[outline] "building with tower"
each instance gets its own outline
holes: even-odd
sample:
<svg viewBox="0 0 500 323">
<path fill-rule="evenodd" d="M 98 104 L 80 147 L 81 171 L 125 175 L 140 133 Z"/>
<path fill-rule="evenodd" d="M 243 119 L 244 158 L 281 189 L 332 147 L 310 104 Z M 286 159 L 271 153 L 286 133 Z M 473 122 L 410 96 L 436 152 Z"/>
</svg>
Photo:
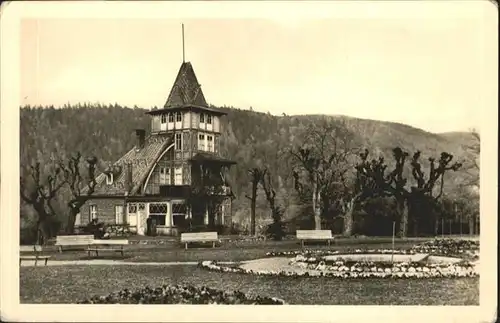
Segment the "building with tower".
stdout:
<svg viewBox="0 0 500 323">
<path fill-rule="evenodd" d="M 82 226 L 96 218 L 103 223 L 128 226 L 132 232 L 142 235 L 146 234 L 148 217 L 155 221 L 158 234 L 171 235 L 204 227 L 231 226 L 231 190 L 226 180 L 227 171 L 236 162 L 223 158 L 221 151 L 221 119 L 225 113 L 208 105 L 190 62 L 183 62 L 180 68 L 164 107 L 146 112 L 151 117 L 151 129 L 148 135 L 144 129 L 135 129 L 136 146 L 96 177 L 96 187 L 90 198 L 81 209 L 78 221 Z"/>
</svg>

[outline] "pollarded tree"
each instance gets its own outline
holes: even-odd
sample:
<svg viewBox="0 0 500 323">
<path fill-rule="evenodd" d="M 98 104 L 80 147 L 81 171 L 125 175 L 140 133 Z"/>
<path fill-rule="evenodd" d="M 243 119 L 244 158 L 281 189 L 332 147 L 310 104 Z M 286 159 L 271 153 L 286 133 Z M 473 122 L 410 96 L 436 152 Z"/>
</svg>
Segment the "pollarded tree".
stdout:
<svg viewBox="0 0 500 323">
<path fill-rule="evenodd" d="M 258 194 L 258 185 L 262 182 L 266 169 L 263 160 L 265 159 L 267 152 L 265 143 L 259 142 L 251 135 L 249 140 L 247 142 L 247 146 L 248 150 L 245 151 L 247 162 L 247 172 L 250 184 L 250 194 L 245 194 L 245 197 L 250 200 L 250 233 L 252 236 L 256 234 L 256 205 Z"/>
<path fill-rule="evenodd" d="M 65 180 L 71 193 L 71 199 L 67 204 L 69 211 L 66 228 L 66 232 L 71 235 L 74 231 L 74 226 L 76 217 L 80 212 L 80 210 L 87 200 L 90 199 L 95 190 L 97 184 L 96 179 L 95 172 L 97 161 L 97 157 L 90 157 L 86 159 L 86 166 L 87 176 L 82 175 L 81 169 L 82 167 L 82 155 L 78 152 L 74 156 L 70 157 L 66 164 L 61 161 L 60 166 L 63 172 Z"/>
<path fill-rule="evenodd" d="M 268 233 L 276 240 L 281 240 L 284 235 L 285 235 L 282 220 L 284 211 L 282 207 L 277 203 L 276 198 L 276 192 L 270 171 L 267 167 L 264 171 L 261 181 L 261 184 L 264 190 L 269 206 L 271 210 L 271 215 L 273 222 L 269 225 L 268 229 Z"/>
<path fill-rule="evenodd" d="M 370 178 L 373 192 L 376 195 L 391 196 L 395 198 L 397 211 L 400 220 L 399 227 L 399 235 L 403 237 L 407 236 L 407 232 L 409 219 L 409 208 L 410 204 L 415 207 L 420 203 L 436 201 L 442 196 L 444 185 L 444 176 L 446 172 L 450 170 L 455 171 L 461 168 L 461 163 L 456 162 L 452 164 L 453 156 L 446 152 L 441 153 L 440 159 L 436 162 L 435 158 L 429 158 L 430 168 L 427 178 L 422 170 L 420 159 L 421 153 L 418 151 L 413 154 L 410 164 L 412 176 L 417 184 L 407 188 L 407 178 L 404 177 L 403 172 L 409 154 L 398 147 L 393 149 L 393 156 L 396 162 L 393 170 L 387 176 L 385 173 L 386 165 L 379 158 L 379 166 L 369 168 L 363 167 L 362 171 Z M 417 210 L 414 208 L 412 214 L 415 215 Z M 378 163 L 373 159 L 372 164 Z M 438 188 L 437 195 L 435 189 Z"/>
<path fill-rule="evenodd" d="M 65 183 L 63 178 L 61 178 L 61 169 L 56 165 L 49 175 L 43 176 L 40 162 L 36 162 L 24 170 L 25 175 L 22 175 L 20 179 L 20 195 L 22 200 L 33 207 L 37 214 L 37 242 L 42 245 L 46 243 L 48 238 L 50 238 L 50 228 L 48 227 L 48 223 L 51 217 L 54 217 L 55 213 L 52 203 L 58 193 Z M 25 174 L 29 172 L 29 176 Z"/>
<path fill-rule="evenodd" d="M 355 166 L 355 176 L 352 181 L 348 177 L 344 177 L 342 181 L 344 190 L 341 202 L 342 208 L 344 213 L 343 218 L 343 235 L 348 236 L 352 235 L 354 222 L 353 215 L 355 210 L 362 207 L 364 202 L 366 202 L 369 198 L 384 197 L 389 195 L 382 190 L 377 189 L 377 182 L 379 179 L 380 174 L 384 173 L 387 166 L 385 165 L 383 156 L 376 160 L 371 161 L 368 159 L 369 153 L 366 149 L 359 154 L 360 161 Z"/>
<path fill-rule="evenodd" d="M 338 200 L 341 195 L 339 191 L 352 168 L 352 157 L 355 156 L 354 137 L 343 122 L 333 121 L 328 122 L 325 118 L 320 124 L 312 123 L 307 126 L 305 133 L 305 139 L 301 146 L 291 151 L 291 155 L 295 162 L 295 167 L 293 171 L 293 175 L 295 180 L 295 188 L 302 195 L 309 191 L 312 196 L 312 205 L 314 216 L 315 230 L 321 229 L 321 217 L 328 205 L 324 201 L 325 198 L 335 196 Z"/>
<path fill-rule="evenodd" d="M 209 228 L 214 229 L 216 225 L 215 220 L 217 215 L 221 210 L 223 203 L 228 199 L 234 197 L 232 193 L 228 191 L 229 184 L 226 176 L 228 169 L 226 166 L 216 165 L 194 164 L 197 166 L 192 169 L 196 170 L 192 175 L 192 179 L 187 206 L 199 209 L 199 206 L 205 206 L 208 213 L 208 224 Z"/>
<path fill-rule="evenodd" d="M 256 166 L 248 169 L 248 173 L 251 185 L 251 195 L 246 194 L 245 197 L 249 199 L 251 208 L 250 223 L 250 233 L 252 236 L 256 234 L 256 205 L 257 197 L 258 185 L 263 179 L 265 169 Z"/>
</svg>

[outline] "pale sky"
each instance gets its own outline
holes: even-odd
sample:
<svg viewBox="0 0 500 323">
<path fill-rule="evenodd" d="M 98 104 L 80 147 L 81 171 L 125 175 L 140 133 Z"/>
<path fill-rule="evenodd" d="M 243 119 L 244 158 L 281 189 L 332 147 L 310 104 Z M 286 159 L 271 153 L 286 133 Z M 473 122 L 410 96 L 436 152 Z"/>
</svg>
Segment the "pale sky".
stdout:
<svg viewBox="0 0 500 323">
<path fill-rule="evenodd" d="M 182 61 L 181 23 L 185 24 L 186 61 L 191 61 L 208 102 L 217 105 L 226 105 L 276 114 L 341 114 L 356 117 L 401 122 L 433 132 L 465 131 L 480 124 L 480 113 L 489 102 L 485 88 L 490 76 L 491 41 L 497 37 L 481 16 L 464 11 L 461 15 L 405 17 L 397 15 L 371 18 L 341 17 L 316 19 L 310 18 L 295 20 L 285 18 L 217 19 L 200 18 L 180 19 L 138 18 L 63 19 L 51 18 L 21 20 L 21 104 L 61 106 L 65 103 L 90 102 L 114 103 L 147 108 L 164 104 Z"/>
</svg>

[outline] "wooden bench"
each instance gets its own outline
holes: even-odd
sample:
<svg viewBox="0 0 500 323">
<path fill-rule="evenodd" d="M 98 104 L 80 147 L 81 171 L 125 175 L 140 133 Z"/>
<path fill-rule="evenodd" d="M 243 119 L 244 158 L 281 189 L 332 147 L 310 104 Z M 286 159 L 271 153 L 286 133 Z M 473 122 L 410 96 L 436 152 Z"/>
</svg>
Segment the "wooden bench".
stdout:
<svg viewBox="0 0 500 323">
<path fill-rule="evenodd" d="M 124 246 L 129 244 L 129 240 L 100 240 L 94 239 L 96 240 L 93 240 L 92 244 L 88 246 L 87 251 L 90 258 L 91 252 L 95 252 L 97 257 L 99 255 L 99 251 L 111 251 L 120 252 L 123 258 L 124 254 Z"/>
<path fill-rule="evenodd" d="M 303 249 L 304 245 L 304 241 L 306 240 L 313 241 L 320 241 L 325 240 L 327 241 L 329 246 L 330 246 L 330 242 L 334 240 L 331 230 L 297 230 L 296 233 L 297 239 L 301 241 L 301 245 Z"/>
<path fill-rule="evenodd" d="M 37 264 L 38 260 L 44 260 L 46 266 L 50 256 L 42 255 L 41 254 L 42 250 L 42 246 L 38 245 L 35 245 L 31 246 L 20 246 L 20 253 L 19 264 L 21 264 L 22 260 L 35 260 L 35 267 Z"/>
<path fill-rule="evenodd" d="M 94 240 L 94 236 L 92 235 L 68 235 L 66 236 L 57 236 L 55 245 L 58 246 L 59 252 L 62 252 L 63 246 L 80 246 L 87 247 L 92 244 Z"/>
<path fill-rule="evenodd" d="M 214 249 L 216 242 L 218 242 L 219 241 L 217 232 L 201 232 L 197 233 L 182 233 L 181 236 L 180 241 L 185 244 L 185 249 L 188 249 L 188 243 L 193 242 L 212 242 L 212 246 Z"/>
</svg>

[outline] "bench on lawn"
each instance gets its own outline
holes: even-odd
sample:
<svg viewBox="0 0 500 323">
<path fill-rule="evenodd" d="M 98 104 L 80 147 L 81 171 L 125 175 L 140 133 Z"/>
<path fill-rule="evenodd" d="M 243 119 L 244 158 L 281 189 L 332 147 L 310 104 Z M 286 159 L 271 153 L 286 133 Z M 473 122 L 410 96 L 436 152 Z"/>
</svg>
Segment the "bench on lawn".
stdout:
<svg viewBox="0 0 500 323">
<path fill-rule="evenodd" d="M 62 252 L 63 246 L 81 246 L 86 247 L 92 244 L 94 240 L 94 236 L 92 235 L 68 235 L 64 236 L 56 236 L 56 241 L 55 245 L 58 246 L 59 252 Z"/>
<path fill-rule="evenodd" d="M 304 246 L 304 240 L 315 241 L 327 240 L 329 247 L 331 241 L 334 240 L 331 230 L 297 230 L 296 233 L 297 239 L 301 241 L 302 249 Z"/>
<path fill-rule="evenodd" d="M 216 242 L 218 242 L 219 241 L 217 232 L 201 232 L 197 233 L 181 233 L 181 236 L 180 241 L 185 244 L 185 249 L 188 249 L 188 243 L 193 242 L 212 242 L 212 246 L 214 249 Z"/>
<path fill-rule="evenodd" d="M 47 265 L 47 262 L 50 257 L 51 256 L 41 255 L 42 250 L 42 246 L 38 245 L 33 245 L 31 246 L 20 246 L 20 253 L 19 264 L 21 264 L 22 260 L 35 260 L 35 267 L 37 264 L 38 260 L 43 260 L 45 261 L 45 265 Z"/>
<path fill-rule="evenodd" d="M 124 246 L 129 244 L 128 240 L 98 240 L 96 239 L 88 246 L 87 251 L 90 258 L 91 252 L 95 252 L 97 257 L 98 256 L 100 251 L 111 251 L 120 252 L 123 258 L 124 254 Z"/>
</svg>

